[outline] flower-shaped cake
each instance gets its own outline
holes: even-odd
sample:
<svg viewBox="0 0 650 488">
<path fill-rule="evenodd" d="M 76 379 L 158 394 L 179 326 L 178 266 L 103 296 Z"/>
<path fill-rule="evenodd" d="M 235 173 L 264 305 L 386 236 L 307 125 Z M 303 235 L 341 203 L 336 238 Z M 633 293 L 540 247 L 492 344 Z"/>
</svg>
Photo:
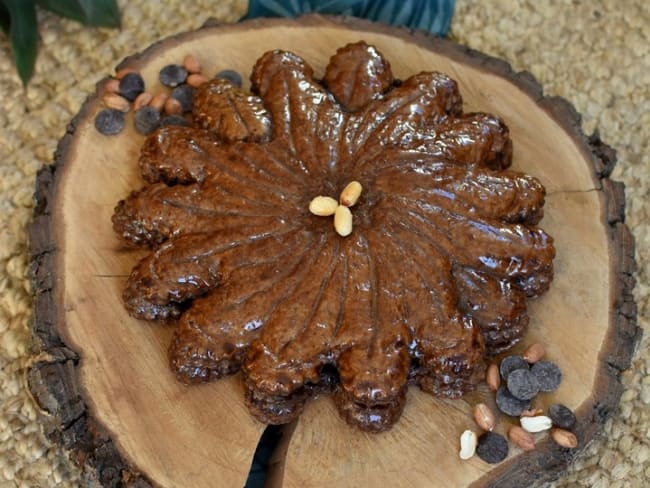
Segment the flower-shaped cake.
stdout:
<svg viewBox="0 0 650 488">
<path fill-rule="evenodd" d="M 526 299 L 544 293 L 552 279 L 553 239 L 535 226 L 542 217 L 545 190 L 536 178 L 505 169 L 511 164 L 512 147 L 506 125 L 497 117 L 482 113 L 463 114 L 457 83 L 442 73 L 424 72 L 402 81 L 393 78 L 389 64 L 373 47 L 361 42 L 341 48 L 331 59 L 322 80 L 316 80 L 311 67 L 297 55 L 282 50 L 265 53 L 251 72 L 252 95 L 224 80 L 211 80 L 196 90 L 192 127 L 164 127 L 151 134 L 143 145 L 140 163 L 146 186 L 118 204 L 113 219 L 115 230 L 128 242 L 151 247 L 151 252 L 134 268 L 124 293 L 126 307 L 133 316 L 149 320 L 177 320 L 177 329 L 169 350 L 170 365 L 184 382 L 205 382 L 242 370 L 250 412 L 265 423 L 284 423 L 296 418 L 310 396 L 329 389 L 344 419 L 366 430 L 386 430 L 401 416 L 409 382 L 437 396 L 457 397 L 475 386 L 483 372 L 483 356 L 505 350 L 520 340 L 527 327 Z M 354 229 L 347 238 L 335 233 L 331 219 L 310 214 L 309 203 L 317 194 L 336 197 L 351 180 L 363 184 L 361 199 L 352 209 Z"/>
</svg>

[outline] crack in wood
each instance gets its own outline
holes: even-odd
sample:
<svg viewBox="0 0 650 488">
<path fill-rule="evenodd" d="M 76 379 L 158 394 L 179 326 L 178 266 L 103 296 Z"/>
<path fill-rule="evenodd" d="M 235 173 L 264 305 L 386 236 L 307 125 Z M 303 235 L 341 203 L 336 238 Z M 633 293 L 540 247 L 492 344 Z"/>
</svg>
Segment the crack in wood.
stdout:
<svg viewBox="0 0 650 488">
<path fill-rule="evenodd" d="M 546 193 L 546 197 L 550 196 L 568 194 L 577 194 L 590 193 L 603 190 L 602 187 L 593 187 L 595 188 L 583 189 L 576 189 L 558 190 L 550 191 Z"/>
</svg>

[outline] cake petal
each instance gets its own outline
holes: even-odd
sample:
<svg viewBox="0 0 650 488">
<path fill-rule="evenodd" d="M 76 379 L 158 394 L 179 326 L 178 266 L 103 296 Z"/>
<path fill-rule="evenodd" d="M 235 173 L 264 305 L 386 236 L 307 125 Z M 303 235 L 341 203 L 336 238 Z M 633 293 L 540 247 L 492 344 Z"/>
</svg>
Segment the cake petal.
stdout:
<svg viewBox="0 0 650 488">
<path fill-rule="evenodd" d="M 440 187 L 449 203 L 453 200 L 463 204 L 462 213 L 469 215 L 475 213 L 487 219 L 500 219 L 506 222 L 533 225 L 537 224 L 543 216 L 543 210 L 545 195 L 545 190 L 537 178 L 512 171 L 506 171 L 496 174 L 491 171 L 477 169 L 461 177 L 445 183 Z M 456 194 L 456 199 L 449 198 L 450 194 Z M 461 212 L 460 207 L 456 213 Z"/>
<path fill-rule="evenodd" d="M 340 151 L 352 165 L 356 157 L 364 152 L 379 152 L 386 146 L 399 146 L 408 145 L 418 131 L 434 128 L 451 115 L 460 115 L 462 107 L 462 100 L 456 82 L 444 74 L 433 72 L 424 72 L 407 79 L 398 87 L 390 91 L 381 99 L 370 102 L 363 110 L 351 116 L 345 128 L 344 137 L 341 142 L 344 148 Z"/>
<path fill-rule="evenodd" d="M 523 337 L 528 327 L 529 318 L 526 312 L 526 295 L 517 287 L 512 285 L 510 281 L 506 279 L 494 277 L 482 272 L 462 267 L 454 267 L 453 274 L 459 294 L 459 308 L 471 316 L 479 327 L 483 336 L 487 350 L 491 354 L 497 354 L 510 348 L 519 342 Z"/>
<path fill-rule="evenodd" d="M 192 115 L 197 126 L 214 133 L 220 141 L 227 143 L 238 141 L 249 141 L 264 142 L 269 140 L 271 133 L 271 119 L 260 98 L 252 95 L 234 85 L 228 80 L 217 78 L 204 83 L 196 89 L 193 102 Z"/>
<path fill-rule="evenodd" d="M 445 253 L 452 262 L 483 270 L 491 274 L 516 279 L 525 279 L 539 274 L 543 275 L 552 274 L 552 260 L 555 254 L 552 238 L 541 229 L 528 227 L 521 224 L 512 224 L 455 214 L 444 209 L 430 204 L 423 200 L 414 200 L 404 197 L 393 196 L 386 199 L 395 200 L 395 206 L 390 208 L 420 233 L 427 236 L 441 250 Z"/>
<path fill-rule="evenodd" d="M 371 46 L 362 41 L 341 47 L 335 55 L 331 57 L 323 79 L 324 83 L 340 104 L 350 111 L 355 111 L 361 109 L 372 100 L 378 98 L 392 86 L 393 78 L 389 62 L 383 56 L 374 46 Z"/>
<path fill-rule="evenodd" d="M 242 366 L 251 412 L 261 420 L 276 423 L 286 423 L 299 413 L 302 404 L 294 400 L 307 383 L 316 384 L 320 377 L 320 370 L 327 357 L 339 309 L 336 302 L 324 299 L 328 292 L 336 294 L 340 287 L 336 283 L 340 276 L 335 274 L 340 257 L 339 249 L 340 241 L 337 237 L 323 235 L 318 245 L 314 246 L 315 252 L 303 270 L 287 280 L 292 286 L 285 292 L 269 317 L 258 339 L 253 341 Z M 265 404 L 256 402 L 255 398 L 273 398 L 274 411 L 265 411 Z M 285 417 L 278 417 L 277 408 L 281 404 Z"/>
<path fill-rule="evenodd" d="M 150 134 L 146 139 L 142 147 L 139 162 L 142 175 L 145 180 L 152 183 L 163 181 L 169 184 L 199 182 L 203 181 L 206 175 L 205 168 L 210 165 L 210 159 L 206 152 L 206 148 L 217 143 L 215 137 L 209 132 L 188 127 L 172 126 L 162 126 Z"/>
<path fill-rule="evenodd" d="M 426 179 L 433 177 L 447 179 L 453 178 L 455 174 L 445 176 L 445 173 L 459 166 L 458 162 L 438 156 L 429 155 L 414 149 L 405 149 L 397 147 L 386 147 L 379 151 L 371 151 L 360 155 L 353 169 L 353 173 L 359 180 L 372 181 L 378 177 L 391 173 L 413 172 L 419 174 L 421 178 Z M 464 174 L 468 171 L 463 167 L 459 170 Z"/>
<path fill-rule="evenodd" d="M 269 144 L 269 151 L 261 151 L 255 143 L 241 143 L 227 146 L 214 145 L 201 152 L 206 162 L 201 168 L 202 181 L 198 183 L 168 187 L 163 183 L 154 183 L 137 192 L 132 193 L 126 200 L 119 202 L 113 217 L 114 228 L 122 238 L 135 244 L 157 244 L 171 237 L 187 233 L 206 232 L 245 225 L 250 226 L 279 219 L 296 220 L 305 210 L 304 183 L 298 178 L 288 176 L 294 174 L 290 165 L 293 160 L 275 143 Z"/>
<path fill-rule="evenodd" d="M 512 142 L 509 136 L 509 129 L 502 120 L 495 116 L 483 113 L 472 113 L 446 120 L 436 127 L 415 133 L 413 139 L 404 144 L 406 148 L 415 148 L 432 155 L 437 155 L 471 165 L 483 166 L 495 170 L 502 170 L 508 168 L 512 161 Z"/>
<path fill-rule="evenodd" d="M 400 279 L 398 275 L 405 271 L 399 264 L 402 260 L 401 253 L 390 254 L 391 247 L 380 244 L 384 240 L 371 231 L 366 239 L 359 239 L 360 248 L 365 247 L 367 254 L 368 299 L 363 309 L 356 310 L 358 301 L 354 296 L 358 287 L 361 292 L 367 291 L 363 283 L 359 285 L 354 281 L 359 265 L 352 262 L 353 274 L 348 275 L 351 279 L 348 286 L 354 293 L 346 299 L 343 311 L 342 333 L 338 335 L 339 340 L 347 336 L 347 340 L 341 344 L 353 345 L 344 349 L 337 361 L 341 386 L 335 397 L 335 401 L 343 418 L 365 430 L 380 431 L 397 421 L 404 407 L 410 365 L 409 346 L 413 338 L 401 306 L 403 290 L 399 289 Z M 354 337 L 350 332 L 356 329 L 361 335 Z M 363 257 L 358 253 L 355 263 L 360 263 Z M 353 326 L 352 321 L 362 321 Z"/>
<path fill-rule="evenodd" d="M 274 140 L 283 142 L 302 163 L 301 171 L 312 179 L 321 178 L 336 167 L 339 157 L 335 146 L 329 142 L 338 139 L 346 118 L 330 93 L 313 80 L 310 67 L 300 58 L 294 54 L 283 51 L 276 51 L 266 54 L 257 64 L 252 77 L 271 116 L 273 123 L 273 136 Z"/>
<path fill-rule="evenodd" d="M 158 244 L 170 238 L 184 234 L 213 232 L 218 230 L 244 226 L 259 226 L 270 225 L 287 217 L 287 211 L 277 207 L 273 201 L 265 201 L 260 195 L 252 195 L 259 200 L 253 200 L 250 195 L 234 194 L 216 181 L 210 181 L 202 185 L 195 184 L 169 187 L 160 183 L 151 185 L 131 194 L 127 199 L 119 202 L 113 216 L 113 225 L 116 232 L 124 239 L 136 245 L 147 244 Z"/>
<path fill-rule="evenodd" d="M 232 269 L 217 291 L 196 299 L 189 310 L 183 314 L 169 349 L 170 366 L 180 380 L 188 383 L 212 380 L 239 370 L 241 363 L 250 344 L 258 335 L 291 286 L 291 281 L 308 272 L 308 263 L 313 259 L 315 251 L 311 246 L 314 240 L 313 235 L 303 232 L 290 232 L 274 238 L 262 241 L 257 253 L 249 256 Z"/>
<path fill-rule="evenodd" d="M 379 342 L 372 348 L 361 346 L 354 346 L 342 353 L 338 361 L 341 385 L 335 396 L 335 402 L 343 418 L 349 423 L 357 426 L 363 430 L 379 432 L 385 430 L 396 422 L 401 415 L 405 404 L 410 360 L 407 345 L 393 340 L 387 342 L 382 348 Z M 403 327 L 403 335 L 407 335 L 406 327 Z"/>
<path fill-rule="evenodd" d="M 415 367 L 412 374 L 422 389 L 438 396 L 458 397 L 472 388 L 483 369 L 482 355 L 484 350 L 483 340 L 476 326 L 469 317 L 463 315 L 457 308 L 458 296 L 454 285 L 449 261 L 426 236 L 415 233 L 400 221 L 392 217 L 387 219 L 387 226 L 383 233 L 389 236 L 396 257 L 401 255 L 401 261 L 406 264 L 399 276 L 404 303 L 403 307 L 413 334 L 412 355 L 415 361 Z"/>
<path fill-rule="evenodd" d="M 258 93 L 263 97 L 269 92 L 271 82 L 279 72 L 281 79 L 287 73 L 303 74 L 304 78 L 310 79 L 313 75 L 313 71 L 310 65 L 303 59 L 299 56 L 291 52 L 279 50 L 273 50 L 266 53 L 260 57 L 253 68 L 251 76 L 251 89 L 254 93 Z"/>
<path fill-rule="evenodd" d="M 231 270 L 234 265 L 237 253 L 245 253 L 244 249 L 254 252 L 261 241 L 296 230 L 283 223 L 279 223 L 274 227 L 265 226 L 226 230 L 209 234 L 188 234 L 165 242 L 153 252 L 139 262 L 130 275 L 123 296 L 127 310 L 135 317 L 150 320 L 156 320 L 179 317 L 184 302 L 204 294 L 218 285 Z"/>
<path fill-rule="evenodd" d="M 434 205 L 443 207 L 454 213 L 468 216 L 475 215 L 488 219 L 496 219 L 514 223 L 536 224 L 542 218 L 545 193 L 544 188 L 538 180 L 530 176 L 511 171 L 495 172 L 479 168 L 472 169 L 445 161 L 436 161 L 435 157 L 428 160 L 424 159 L 418 160 L 409 153 L 396 154 L 400 159 L 393 164 L 378 172 L 373 184 L 375 188 L 390 194 L 399 194 L 412 200 L 422 200 Z M 404 158 L 404 154 L 408 155 L 412 162 L 408 163 Z"/>
<path fill-rule="evenodd" d="M 225 189 L 236 188 L 236 192 L 249 195 L 252 200 L 261 199 L 272 201 L 276 205 L 287 208 L 290 206 L 304 203 L 304 185 L 299 178 L 292 180 L 286 178 L 287 167 L 282 168 L 278 164 L 277 159 L 287 152 L 279 151 L 279 144 L 270 144 L 276 151 L 277 155 L 275 161 L 270 150 L 267 154 L 252 143 L 238 143 L 224 147 L 210 147 L 211 165 L 208 170 L 211 184 L 217 184 Z"/>
</svg>

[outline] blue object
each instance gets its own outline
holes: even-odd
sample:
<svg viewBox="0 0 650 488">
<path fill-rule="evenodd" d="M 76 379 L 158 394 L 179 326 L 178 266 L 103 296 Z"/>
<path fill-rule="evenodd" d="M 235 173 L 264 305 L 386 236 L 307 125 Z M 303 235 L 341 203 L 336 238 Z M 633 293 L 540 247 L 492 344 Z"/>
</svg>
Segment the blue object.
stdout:
<svg viewBox="0 0 650 488">
<path fill-rule="evenodd" d="M 448 33 L 454 11 L 455 0 L 249 0 L 249 9 L 245 19 L 260 17 L 293 17 L 301 14 L 314 13 L 331 14 L 353 16 L 381 22 L 395 26 L 406 26 L 410 28 L 426 30 L 439 35 L 444 36 Z"/>
</svg>

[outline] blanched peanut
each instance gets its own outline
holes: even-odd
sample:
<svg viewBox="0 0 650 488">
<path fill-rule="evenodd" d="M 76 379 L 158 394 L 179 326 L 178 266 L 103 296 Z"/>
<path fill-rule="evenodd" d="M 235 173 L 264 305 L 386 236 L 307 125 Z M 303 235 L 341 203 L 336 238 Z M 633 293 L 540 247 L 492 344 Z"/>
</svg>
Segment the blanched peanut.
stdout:
<svg viewBox="0 0 650 488">
<path fill-rule="evenodd" d="M 340 204 L 347 207 L 351 207 L 356 204 L 361 194 L 363 188 L 361 184 L 357 181 L 352 181 L 345 187 L 341 193 L 340 198 Z"/>
<path fill-rule="evenodd" d="M 349 208 L 340 204 L 336 209 L 334 216 L 334 226 L 337 233 L 341 236 L 345 237 L 351 234 L 353 225 L 351 212 Z"/>
<path fill-rule="evenodd" d="M 310 202 L 309 209 L 312 214 L 320 216 L 329 216 L 334 215 L 338 206 L 338 202 L 333 198 L 325 196 L 317 196 Z"/>
</svg>

